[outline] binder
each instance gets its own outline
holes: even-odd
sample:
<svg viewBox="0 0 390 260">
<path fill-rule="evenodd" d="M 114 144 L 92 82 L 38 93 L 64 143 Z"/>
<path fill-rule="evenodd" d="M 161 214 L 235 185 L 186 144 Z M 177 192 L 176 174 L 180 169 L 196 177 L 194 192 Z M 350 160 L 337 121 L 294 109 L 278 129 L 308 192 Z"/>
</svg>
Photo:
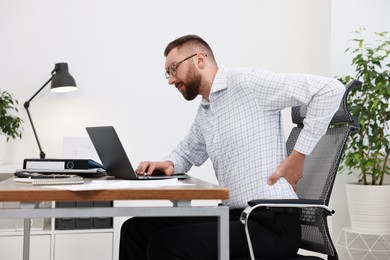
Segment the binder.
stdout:
<svg viewBox="0 0 390 260">
<path fill-rule="evenodd" d="M 103 165 L 102 165 L 91 159 L 24 159 L 23 164 L 23 169 L 56 169 L 60 170 L 69 169 L 85 169 L 100 168 L 104 169 Z"/>
</svg>

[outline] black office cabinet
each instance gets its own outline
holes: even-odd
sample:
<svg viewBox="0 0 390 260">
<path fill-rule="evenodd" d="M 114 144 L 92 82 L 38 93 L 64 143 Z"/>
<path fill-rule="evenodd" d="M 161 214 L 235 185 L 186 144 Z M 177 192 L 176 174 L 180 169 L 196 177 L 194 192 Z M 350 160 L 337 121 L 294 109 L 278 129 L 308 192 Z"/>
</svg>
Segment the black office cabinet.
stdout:
<svg viewBox="0 0 390 260">
<path fill-rule="evenodd" d="M 56 218 L 55 221 L 55 229 L 58 230 L 71 230 L 75 229 L 76 225 L 76 219 L 74 218 Z M 73 202 L 56 202 L 56 204 L 55 204 L 57 208 L 73 208 L 77 205 L 76 204 L 73 200 Z"/>
<path fill-rule="evenodd" d="M 76 229 L 92 229 L 93 227 L 93 218 L 89 217 L 91 218 L 76 218 Z M 92 201 L 88 202 L 89 201 L 84 202 L 85 201 L 81 202 L 76 202 L 76 207 L 84 207 L 82 208 L 89 207 L 93 207 L 93 203 Z"/>
<path fill-rule="evenodd" d="M 93 218 L 93 228 L 96 229 L 108 229 L 113 227 L 113 218 L 111 217 L 97 217 Z M 96 201 L 93 203 L 94 207 L 111 207 L 113 206 L 113 202 L 111 201 Z"/>
<path fill-rule="evenodd" d="M 113 228 L 113 217 L 108 217 L 82 218 L 55 218 L 55 230 L 73 230 L 78 229 L 76 230 L 85 229 L 109 229 Z M 91 207 L 113 207 L 113 201 L 87 201 L 85 202 L 56 202 L 56 208 L 70 208 L 81 207 L 86 208 Z"/>
</svg>

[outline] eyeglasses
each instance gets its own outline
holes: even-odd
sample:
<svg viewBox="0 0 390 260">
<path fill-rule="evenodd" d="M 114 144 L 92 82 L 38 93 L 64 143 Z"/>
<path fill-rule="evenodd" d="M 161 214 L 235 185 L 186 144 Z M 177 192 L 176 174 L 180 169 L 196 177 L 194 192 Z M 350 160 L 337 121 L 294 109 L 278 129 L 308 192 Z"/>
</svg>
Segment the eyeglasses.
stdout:
<svg viewBox="0 0 390 260">
<path fill-rule="evenodd" d="M 165 73 L 165 76 L 168 81 L 171 75 L 175 77 L 177 74 L 177 69 L 180 64 L 185 61 L 197 55 L 197 53 L 194 54 L 178 62 L 174 63 L 170 65 Z"/>
</svg>

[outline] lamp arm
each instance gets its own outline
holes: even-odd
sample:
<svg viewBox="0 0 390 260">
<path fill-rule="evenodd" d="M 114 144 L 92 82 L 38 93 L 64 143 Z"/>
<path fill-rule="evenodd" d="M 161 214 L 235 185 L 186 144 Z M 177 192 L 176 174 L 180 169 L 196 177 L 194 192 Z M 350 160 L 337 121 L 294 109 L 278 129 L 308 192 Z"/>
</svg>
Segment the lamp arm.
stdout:
<svg viewBox="0 0 390 260">
<path fill-rule="evenodd" d="M 54 76 L 53 74 L 52 77 L 36 92 L 29 100 L 24 103 L 24 107 L 26 110 L 31 126 L 33 130 L 34 135 L 40 151 L 40 158 L 43 159 L 45 158 L 45 154 L 42 150 L 34 125 L 29 111 L 30 102 L 35 98 L 35 96 L 39 94 L 47 84 L 51 81 Z"/>
<path fill-rule="evenodd" d="M 45 153 L 43 152 L 38 138 L 34 125 L 29 111 L 28 106 L 25 106 L 26 111 L 32 128 L 37 144 L 39 148 L 40 154 L 40 158 L 43 159 L 45 158 Z M 27 101 L 25 104 L 27 103 L 28 105 Z"/>
<path fill-rule="evenodd" d="M 36 95 L 38 95 L 49 82 L 53 79 L 54 75 L 52 75 L 48 81 L 32 96 L 29 100 L 24 103 L 24 107 L 26 108 L 26 106 L 29 107 L 29 103 L 34 99 Z"/>
</svg>

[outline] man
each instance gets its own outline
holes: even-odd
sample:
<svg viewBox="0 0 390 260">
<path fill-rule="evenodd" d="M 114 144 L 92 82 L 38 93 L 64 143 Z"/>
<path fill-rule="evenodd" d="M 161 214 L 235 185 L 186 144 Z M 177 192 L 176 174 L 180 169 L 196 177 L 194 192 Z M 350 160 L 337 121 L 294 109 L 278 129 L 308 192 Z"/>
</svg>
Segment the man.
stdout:
<svg viewBox="0 0 390 260">
<path fill-rule="evenodd" d="M 177 173 L 188 172 L 193 165 L 200 167 L 209 157 L 220 185 L 230 189 L 230 199 L 222 203 L 230 207 L 230 258 L 248 257 L 248 251 L 243 226 L 239 221 L 239 216 L 249 200 L 258 199 L 292 199 L 297 198 L 295 191 L 297 182 L 302 176 L 305 155 L 310 153 L 325 132 L 332 117 L 338 108 L 345 89 L 341 83 L 334 79 L 310 75 L 292 74 L 280 74 L 253 67 L 233 70 L 217 65 L 212 50 L 204 40 L 195 35 L 187 35 L 170 42 L 164 52 L 166 59 L 165 66 L 168 83 L 175 86 L 188 101 L 200 95 L 202 99 L 195 119 L 187 135 L 163 161 L 155 162 L 146 161 L 141 163 L 136 170 L 137 174 L 151 174 L 155 170 L 163 171 L 167 176 Z M 197 259 L 206 260 L 217 259 L 217 229 L 216 218 L 137 218 L 128 219 L 122 226 L 120 246 L 120 259 Z M 296 254 L 299 247 L 300 233 L 298 212 L 278 212 L 270 210 L 255 214 L 251 222 L 255 255 L 260 258 L 275 259 L 284 259 Z M 285 108 L 298 105 L 308 105 L 304 127 L 298 139 L 293 152 L 287 158 L 280 111 Z"/>
</svg>

